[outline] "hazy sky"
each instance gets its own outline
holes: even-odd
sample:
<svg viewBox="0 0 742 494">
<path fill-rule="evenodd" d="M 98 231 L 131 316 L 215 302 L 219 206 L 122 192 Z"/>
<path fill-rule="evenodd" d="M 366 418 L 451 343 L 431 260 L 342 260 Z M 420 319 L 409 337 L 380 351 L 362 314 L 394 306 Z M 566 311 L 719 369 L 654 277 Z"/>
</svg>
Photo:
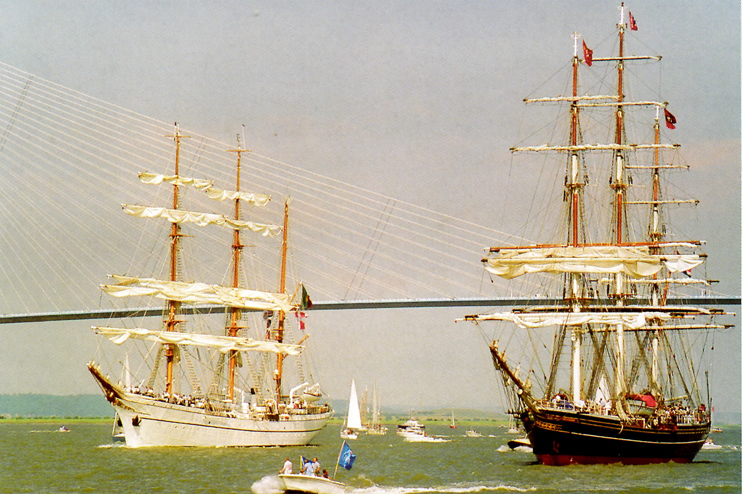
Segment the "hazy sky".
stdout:
<svg viewBox="0 0 742 494">
<path fill-rule="evenodd" d="M 231 143 L 237 126 L 245 124 L 251 148 L 279 160 L 471 222 L 508 231 L 516 225 L 501 225 L 503 214 L 492 214 L 519 194 L 506 189 L 528 177 L 510 169 L 510 148 L 524 136 L 523 101 L 571 59 L 571 34 L 578 30 L 596 51 L 613 47 L 619 2 L 563 1 L 394 1 L 354 2 L 330 1 L 27 1 L 0 1 L 0 61 L 101 100 L 162 121 L 177 121 L 185 128 Z M 679 123 L 670 139 L 682 143 L 684 156 L 695 172 L 692 194 L 704 200 L 690 216 L 699 225 L 692 231 L 709 242 L 712 276 L 722 280 L 717 290 L 730 295 L 740 294 L 740 2 L 680 0 L 627 4 L 640 25 L 630 42 L 633 54 L 663 54 L 659 97 L 668 102 Z M 496 399 L 494 373 L 483 343 L 453 321 L 467 310 L 449 309 L 437 311 L 405 310 L 313 315 L 326 353 L 318 366 L 326 388 L 336 398 L 346 397 L 349 372 L 362 387 L 376 379 L 387 402 L 412 406 L 488 406 Z M 70 334 L 70 345 L 29 347 L 17 335 L 31 330 L 24 325 L 0 329 L 6 344 L 0 346 L 0 393 L 33 392 L 72 394 L 97 392 L 83 365 L 92 356 L 88 326 L 84 321 L 79 332 L 67 323 L 32 328 L 39 338 Z M 717 409 L 740 411 L 739 332 L 738 328 L 719 337 L 737 371 L 715 378 L 715 387 L 734 390 L 718 399 Z M 366 337 L 361 345 L 336 328 L 349 328 Z M 38 362 L 52 362 L 53 377 L 34 368 Z M 513 181 L 502 180 L 504 169 Z"/>
</svg>

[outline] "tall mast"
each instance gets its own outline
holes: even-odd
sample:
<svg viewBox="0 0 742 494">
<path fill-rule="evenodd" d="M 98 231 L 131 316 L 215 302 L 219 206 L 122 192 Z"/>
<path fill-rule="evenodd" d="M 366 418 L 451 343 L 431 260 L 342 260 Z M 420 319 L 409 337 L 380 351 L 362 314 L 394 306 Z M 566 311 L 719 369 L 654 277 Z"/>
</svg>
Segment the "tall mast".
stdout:
<svg viewBox="0 0 742 494">
<path fill-rule="evenodd" d="M 241 252 L 244 246 L 241 244 L 239 228 L 234 230 L 232 247 L 233 259 L 233 274 L 232 286 L 237 289 L 240 285 L 239 275 Z M 236 172 L 236 189 L 237 195 L 235 199 L 234 220 L 240 221 L 240 200 L 239 196 L 241 177 L 241 153 L 249 150 L 241 148 L 240 137 L 238 133 L 237 138 L 238 148 L 227 151 L 237 153 Z M 230 351 L 229 356 L 228 381 L 228 390 L 227 394 L 229 400 L 234 400 L 235 379 L 237 351 Z M 240 328 L 241 309 L 235 307 L 231 307 L 230 312 L 230 321 L 227 329 L 229 336 L 236 337 Z"/>
<path fill-rule="evenodd" d="M 617 149 L 615 155 L 615 176 L 612 186 L 615 192 L 615 243 L 620 246 L 624 241 L 624 193 L 626 186 L 624 179 L 625 164 L 624 159 L 624 153 L 623 149 Z M 615 138 L 614 143 L 620 146 L 623 142 L 624 127 L 623 116 L 623 108 L 622 104 L 624 100 L 623 88 L 625 23 L 624 18 L 624 5 L 622 1 L 621 8 L 621 19 L 618 25 L 619 33 L 619 54 L 617 62 L 617 103 L 615 115 L 616 121 Z M 624 326 L 619 322 L 616 326 L 616 346 L 615 393 L 618 401 L 617 407 L 620 416 L 623 411 L 623 403 L 621 399 L 624 393 Z M 616 306 L 624 306 L 624 288 L 625 281 L 623 273 L 616 273 L 615 278 L 615 294 Z"/>
<path fill-rule="evenodd" d="M 178 281 L 178 266 L 180 242 L 181 233 L 179 224 L 173 221 L 170 236 L 170 281 Z M 173 395 L 173 375 L 174 357 L 175 353 L 173 344 L 168 344 L 165 349 L 166 367 L 166 385 L 165 392 L 171 399 Z M 177 327 L 180 322 L 177 318 L 180 306 L 180 302 L 173 300 L 168 300 L 167 306 L 168 310 L 168 314 L 166 322 L 166 331 L 176 331 Z M 176 177 L 179 176 L 179 159 L 181 139 L 189 137 L 180 134 L 178 125 L 176 122 L 174 134 L 165 137 L 172 137 L 176 143 L 175 158 L 175 168 L 174 173 Z M 173 184 L 173 210 L 179 209 L 179 187 L 176 180 Z"/>
<path fill-rule="evenodd" d="M 289 205 L 290 199 L 287 198 L 285 203 L 281 250 L 281 257 L 279 293 L 285 293 L 286 279 L 286 270 L 287 258 Z M 277 398 L 280 400 L 282 392 L 282 376 L 284 355 L 279 353 L 277 356 L 276 368 L 275 372 L 276 390 Z M 283 343 L 285 321 L 285 313 L 279 310 L 278 329 L 276 338 L 276 342 Z"/>
<path fill-rule="evenodd" d="M 580 199 L 582 188 L 580 180 L 580 163 L 578 151 L 574 150 L 570 155 L 568 174 L 566 182 L 567 192 L 570 202 L 570 217 L 571 229 L 568 235 L 568 243 L 575 247 L 579 244 L 580 210 Z M 570 106 L 571 121 L 570 128 L 570 144 L 574 147 L 578 146 L 580 130 L 579 124 L 578 87 L 578 68 L 580 61 L 578 54 L 578 42 L 579 36 L 576 32 L 573 36 L 574 40 L 574 53 L 572 65 L 572 94 L 573 100 Z M 581 401 L 581 340 L 582 332 L 580 327 L 574 327 L 571 332 L 572 350 L 572 388 L 573 400 L 577 402 Z M 580 312 L 580 306 L 582 279 L 580 273 L 573 273 L 569 275 L 572 310 L 576 312 Z"/>
</svg>

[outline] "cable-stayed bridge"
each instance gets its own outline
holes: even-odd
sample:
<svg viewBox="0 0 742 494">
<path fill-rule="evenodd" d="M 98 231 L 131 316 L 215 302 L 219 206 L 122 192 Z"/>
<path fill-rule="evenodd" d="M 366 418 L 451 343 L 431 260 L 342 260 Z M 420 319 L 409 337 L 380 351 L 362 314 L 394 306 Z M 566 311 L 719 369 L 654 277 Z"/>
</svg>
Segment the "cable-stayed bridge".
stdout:
<svg viewBox="0 0 742 494">
<path fill-rule="evenodd" d="M 168 224 L 142 232 L 141 221 L 121 212 L 121 203 L 167 205 L 171 198 L 137 179 L 138 172 L 172 173 L 175 149 L 172 123 L 160 122 L 47 81 L 6 65 L 0 65 L 0 158 L 3 224 L 0 305 L 0 324 L 98 318 L 142 312 L 142 308 L 116 309 L 101 298 L 98 288 L 107 273 L 165 273 L 166 252 L 151 246 L 166 244 Z M 272 195 L 274 206 L 255 212 L 255 221 L 274 222 L 290 196 L 290 277 L 307 285 L 316 301 L 314 310 L 514 305 L 543 299 L 538 282 L 527 282 L 515 291 L 484 275 L 479 262 L 484 246 L 529 243 L 525 239 L 443 214 L 251 152 L 243 153 L 242 188 Z M 185 135 L 180 148 L 181 175 L 211 178 L 224 189 L 235 182 L 235 147 L 249 148 L 249 137 L 236 132 L 242 142 L 227 143 L 179 129 Z M 184 267 L 185 277 L 221 283 L 229 276 L 230 236 L 216 229 L 203 228 L 199 239 L 187 239 L 202 263 Z M 279 243 L 258 239 L 246 242 L 247 266 L 243 275 L 248 284 L 275 286 Z M 183 190 L 183 200 L 199 210 L 221 214 L 203 194 Z M 740 297 L 704 292 L 700 299 L 709 304 L 739 305 Z"/>
</svg>

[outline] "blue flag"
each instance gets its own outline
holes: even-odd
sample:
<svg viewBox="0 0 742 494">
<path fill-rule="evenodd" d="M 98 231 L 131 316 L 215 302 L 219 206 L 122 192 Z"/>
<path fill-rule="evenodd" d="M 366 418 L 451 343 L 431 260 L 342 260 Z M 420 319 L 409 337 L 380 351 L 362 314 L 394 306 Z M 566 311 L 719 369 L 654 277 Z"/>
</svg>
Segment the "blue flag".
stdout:
<svg viewBox="0 0 742 494">
<path fill-rule="evenodd" d="M 339 458 L 338 464 L 347 470 L 351 469 L 356 458 L 356 455 L 352 453 L 352 452 L 348 445 L 344 442 Z"/>
</svg>

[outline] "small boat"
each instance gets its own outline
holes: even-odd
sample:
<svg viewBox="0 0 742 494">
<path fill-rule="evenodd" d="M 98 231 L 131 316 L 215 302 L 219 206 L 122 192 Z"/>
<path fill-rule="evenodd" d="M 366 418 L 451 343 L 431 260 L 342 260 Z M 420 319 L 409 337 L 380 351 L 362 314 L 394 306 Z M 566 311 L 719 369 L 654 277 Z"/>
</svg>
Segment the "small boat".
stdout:
<svg viewBox="0 0 742 494">
<path fill-rule="evenodd" d="M 520 438 L 514 439 L 507 442 L 509 448 L 514 450 L 520 447 L 532 448 L 532 445 L 528 437 L 522 437 Z"/>
<path fill-rule="evenodd" d="M 64 425 L 62 425 L 56 432 L 64 433 L 65 432 L 70 432 L 70 429 L 68 428 Z"/>
<path fill-rule="evenodd" d="M 367 433 L 371 435 L 385 435 L 389 429 L 387 427 L 380 423 L 380 408 L 375 382 L 374 384 L 372 398 L 372 420 L 370 425 L 368 426 Z"/>
<path fill-rule="evenodd" d="M 283 485 L 284 492 L 288 493 L 292 493 L 296 492 L 301 493 L 324 494 L 338 494 L 346 492 L 346 485 L 341 482 L 327 478 L 297 474 L 279 474 L 278 476 Z"/>
<path fill-rule="evenodd" d="M 454 413 L 452 410 L 451 419 L 451 423 L 449 427 L 453 429 L 457 428 L 457 426 L 455 422 L 455 418 Z"/>
<path fill-rule="evenodd" d="M 466 437 L 474 437 L 472 438 L 482 437 L 482 434 L 478 432 L 472 428 L 470 428 L 465 432 Z"/>
<path fill-rule="evenodd" d="M 715 450 L 722 449 L 722 446 L 713 442 L 712 438 L 707 438 L 703 445 L 701 449 L 704 450 Z"/>
<path fill-rule="evenodd" d="M 411 434 L 425 434 L 425 425 L 420 423 L 415 418 L 411 418 L 403 424 L 399 424 L 397 427 L 397 434 L 404 436 Z"/>
<path fill-rule="evenodd" d="M 340 494 L 346 492 L 346 485 L 336 480 L 325 477 L 303 474 L 279 474 L 278 477 L 282 484 L 283 491 L 287 493 L 331 494 Z M 338 467 L 342 467 L 347 470 L 351 470 L 356 456 L 344 440 L 335 466 L 335 474 L 336 476 Z"/>
</svg>

